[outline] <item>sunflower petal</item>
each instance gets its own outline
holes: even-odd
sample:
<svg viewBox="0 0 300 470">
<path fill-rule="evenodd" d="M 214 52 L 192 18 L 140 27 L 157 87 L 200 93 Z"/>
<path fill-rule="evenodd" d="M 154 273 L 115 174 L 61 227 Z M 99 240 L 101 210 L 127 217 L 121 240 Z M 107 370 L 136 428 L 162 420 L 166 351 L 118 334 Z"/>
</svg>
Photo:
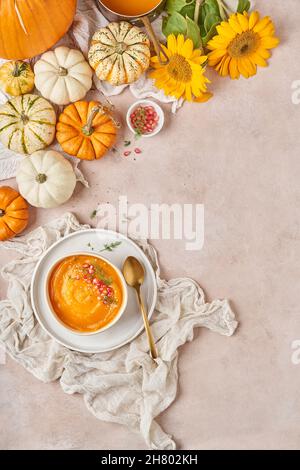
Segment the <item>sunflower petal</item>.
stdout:
<svg viewBox="0 0 300 470">
<path fill-rule="evenodd" d="M 222 58 L 228 55 L 227 52 L 227 51 L 220 49 L 222 50 L 216 50 L 209 54 L 208 60 L 208 64 L 211 66 L 214 66 L 219 63 L 220 60 L 222 60 Z"/>
<path fill-rule="evenodd" d="M 163 44 L 160 44 L 161 47 L 169 59 L 172 55 L 172 54 L 170 50 Z M 160 56 L 162 60 L 165 60 L 165 58 L 163 54 L 161 52 Z"/>
<path fill-rule="evenodd" d="M 151 57 L 151 66 L 154 66 L 160 63 L 159 62 L 158 56 L 155 56 Z"/>
<path fill-rule="evenodd" d="M 261 45 L 263 48 L 270 49 L 277 47 L 279 43 L 279 39 L 275 37 L 264 37 L 262 38 L 261 39 Z"/>
<path fill-rule="evenodd" d="M 224 56 L 221 60 L 222 61 L 219 61 L 215 68 L 217 72 L 221 75 L 221 71 L 224 63 L 227 57 L 228 56 Z"/>
<path fill-rule="evenodd" d="M 251 57 L 253 62 L 258 65 L 262 67 L 266 67 L 267 65 L 267 64 L 266 60 L 261 57 L 262 56 L 257 53 L 258 52 L 254 52 Z"/>
<path fill-rule="evenodd" d="M 256 64 L 248 57 L 244 57 L 242 60 L 244 65 L 248 72 L 249 76 L 249 77 L 255 75 L 257 71 Z"/>
<path fill-rule="evenodd" d="M 237 34 L 241 34 L 243 31 L 238 20 L 237 19 L 237 15 L 235 14 L 233 15 L 231 15 L 228 21 L 228 22 L 231 27 Z"/>
<path fill-rule="evenodd" d="M 229 72 L 229 65 L 231 58 L 230 56 L 227 56 L 223 63 L 221 70 L 221 75 L 224 76 L 228 76 Z"/>
<path fill-rule="evenodd" d="M 189 101 L 192 101 L 192 91 L 191 84 L 187 84 L 185 90 L 186 99 Z"/>
<path fill-rule="evenodd" d="M 199 97 L 195 98 L 194 99 L 193 101 L 198 103 L 202 103 L 207 102 L 211 97 L 212 99 L 213 94 L 208 92 L 204 93 L 202 93 Z"/>
<path fill-rule="evenodd" d="M 180 51 L 178 51 L 183 57 L 188 58 L 188 59 L 192 57 L 193 51 L 193 42 L 192 40 L 188 38 L 185 42 Z"/>
<path fill-rule="evenodd" d="M 249 78 L 249 70 L 248 72 L 247 68 L 244 63 L 243 59 L 238 59 L 237 64 L 238 62 L 238 67 L 239 71 L 245 78 Z"/>
<path fill-rule="evenodd" d="M 218 26 L 217 27 L 218 34 L 224 36 L 230 40 L 231 40 L 235 37 L 236 33 L 235 32 L 230 26 L 227 22 L 223 22 Z"/>
<path fill-rule="evenodd" d="M 251 13 L 249 19 L 249 30 L 252 30 L 257 23 L 259 22 L 260 18 L 259 12 L 255 11 Z"/>
<path fill-rule="evenodd" d="M 258 54 L 264 59 L 269 59 L 271 55 L 271 54 L 268 50 L 261 47 L 255 52 Z"/>
<path fill-rule="evenodd" d="M 270 17 L 267 16 L 263 18 L 254 26 L 253 31 L 257 33 L 258 33 L 264 29 L 271 21 Z"/>
<path fill-rule="evenodd" d="M 234 79 L 238 79 L 240 75 L 238 68 L 237 61 L 237 59 L 233 58 L 232 58 L 229 64 L 229 73 L 231 78 Z"/>
<path fill-rule="evenodd" d="M 167 39 L 167 47 L 168 49 L 172 54 L 176 54 L 177 52 L 177 42 L 176 38 L 174 34 L 170 34 Z"/>
<path fill-rule="evenodd" d="M 177 53 L 181 54 L 180 53 L 185 41 L 184 36 L 183 34 L 179 34 L 177 37 Z"/>
<path fill-rule="evenodd" d="M 247 31 L 249 28 L 248 14 L 247 16 L 239 13 L 237 13 L 237 18 L 239 23 L 241 27 L 243 32 Z"/>
</svg>

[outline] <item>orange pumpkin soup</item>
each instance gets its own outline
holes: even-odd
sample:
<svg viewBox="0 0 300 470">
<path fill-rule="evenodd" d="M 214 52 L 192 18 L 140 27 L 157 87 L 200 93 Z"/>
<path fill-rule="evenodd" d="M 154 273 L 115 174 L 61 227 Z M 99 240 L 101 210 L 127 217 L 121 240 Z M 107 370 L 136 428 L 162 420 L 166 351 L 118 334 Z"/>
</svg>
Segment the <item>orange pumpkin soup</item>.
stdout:
<svg viewBox="0 0 300 470">
<path fill-rule="evenodd" d="M 160 0 L 105 0 L 101 0 L 104 5 L 112 11 L 121 15 L 128 16 L 137 16 L 142 15 L 149 12 L 157 6 L 160 2 Z"/>
<path fill-rule="evenodd" d="M 50 276 L 48 287 L 49 297 L 53 310 L 59 319 L 68 327 L 79 332 L 91 333 L 99 330 L 107 326 L 116 318 L 122 305 L 123 299 L 123 287 L 119 276 L 115 269 L 109 264 L 103 260 L 94 256 L 86 255 L 74 255 L 65 258 L 56 265 Z"/>
</svg>

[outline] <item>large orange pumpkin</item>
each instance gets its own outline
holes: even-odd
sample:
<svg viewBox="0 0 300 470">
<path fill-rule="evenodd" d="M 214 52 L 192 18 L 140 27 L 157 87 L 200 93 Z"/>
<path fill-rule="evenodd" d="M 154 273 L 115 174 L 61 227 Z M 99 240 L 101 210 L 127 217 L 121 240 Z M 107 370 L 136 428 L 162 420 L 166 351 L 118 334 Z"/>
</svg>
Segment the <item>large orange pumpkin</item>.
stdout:
<svg viewBox="0 0 300 470">
<path fill-rule="evenodd" d="M 2 186 L 0 189 L 0 241 L 3 241 L 13 237 L 17 234 L 21 233 L 26 227 L 28 223 L 29 214 L 27 202 L 25 200 L 17 191 L 10 187 Z"/>
<path fill-rule="evenodd" d="M 92 160 L 102 158 L 113 146 L 116 140 L 118 124 L 111 115 L 108 109 L 104 107 L 98 102 L 77 101 L 76 103 L 67 106 L 59 118 L 57 125 L 57 132 L 56 137 L 62 148 L 65 152 L 71 155 L 84 160 Z"/>
<path fill-rule="evenodd" d="M 71 25 L 75 14 L 77 0 L 1 0 L 0 5 L 0 57 L 7 59 L 26 59 L 42 53 L 54 45 L 67 31 Z"/>
</svg>

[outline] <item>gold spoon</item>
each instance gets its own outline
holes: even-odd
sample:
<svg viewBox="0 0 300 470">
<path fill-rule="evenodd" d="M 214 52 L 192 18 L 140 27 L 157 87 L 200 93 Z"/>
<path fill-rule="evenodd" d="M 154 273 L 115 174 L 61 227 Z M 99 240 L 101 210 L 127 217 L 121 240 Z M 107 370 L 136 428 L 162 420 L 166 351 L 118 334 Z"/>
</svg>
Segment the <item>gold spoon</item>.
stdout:
<svg viewBox="0 0 300 470">
<path fill-rule="evenodd" d="M 148 317 L 141 295 L 141 286 L 144 282 L 145 274 L 143 265 L 135 257 L 129 256 L 125 261 L 123 267 L 123 273 L 126 283 L 131 287 L 135 289 L 143 318 L 146 332 L 150 349 L 150 353 L 153 359 L 157 358 L 158 356 L 155 344 L 152 333 L 150 327 Z"/>
</svg>

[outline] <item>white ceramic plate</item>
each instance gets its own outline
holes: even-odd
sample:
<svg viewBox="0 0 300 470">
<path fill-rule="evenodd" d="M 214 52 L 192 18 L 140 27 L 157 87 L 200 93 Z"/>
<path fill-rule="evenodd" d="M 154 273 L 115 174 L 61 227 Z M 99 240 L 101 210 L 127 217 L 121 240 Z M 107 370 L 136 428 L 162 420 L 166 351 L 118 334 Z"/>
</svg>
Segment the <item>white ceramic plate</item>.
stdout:
<svg viewBox="0 0 300 470">
<path fill-rule="evenodd" d="M 142 288 L 143 299 L 148 309 L 150 319 L 154 310 L 157 298 L 157 286 L 154 271 L 148 259 L 141 249 L 132 241 L 126 237 L 115 232 L 102 229 L 90 229 L 74 233 L 58 241 L 47 250 L 36 266 L 33 276 L 31 287 L 31 297 L 33 309 L 38 320 L 47 333 L 60 343 L 70 349 L 87 353 L 106 352 L 120 347 L 133 340 L 144 328 L 142 317 L 138 305 L 135 292 L 132 288 L 128 287 L 128 302 L 126 310 L 120 320 L 108 330 L 89 336 L 78 335 L 68 330 L 62 326 L 52 313 L 47 303 L 43 287 L 45 283 L 49 270 L 57 260 L 74 252 L 82 252 L 99 253 L 102 257 L 107 259 L 120 269 L 128 256 L 134 256 L 143 263 L 145 270 L 145 282 Z M 115 242 L 122 242 L 112 251 L 101 251 L 105 245 Z"/>
</svg>

